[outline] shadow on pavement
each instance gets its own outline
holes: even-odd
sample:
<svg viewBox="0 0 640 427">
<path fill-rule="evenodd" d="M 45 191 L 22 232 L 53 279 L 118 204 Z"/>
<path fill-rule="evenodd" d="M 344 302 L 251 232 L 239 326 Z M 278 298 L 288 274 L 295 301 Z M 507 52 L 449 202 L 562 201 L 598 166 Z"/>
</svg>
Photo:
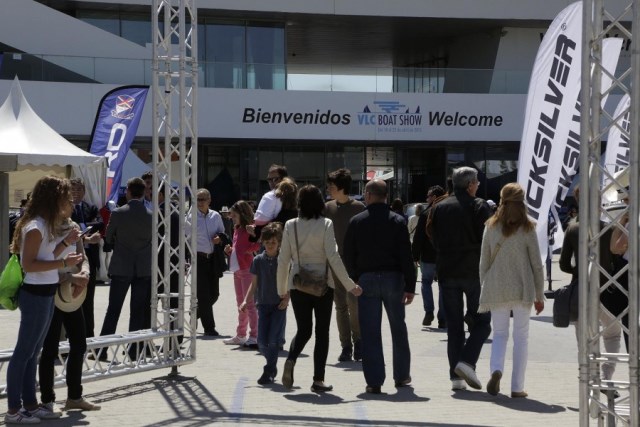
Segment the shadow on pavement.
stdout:
<svg viewBox="0 0 640 427">
<path fill-rule="evenodd" d="M 455 399 L 471 401 L 482 401 L 495 404 L 506 408 L 518 411 L 540 413 L 548 413 L 548 414 L 564 412 L 568 409 L 562 406 L 549 404 L 530 398 L 522 398 L 514 399 L 502 394 L 496 396 L 492 396 L 485 392 L 458 391 L 451 396 Z"/>
<path fill-rule="evenodd" d="M 462 425 L 453 423 L 430 423 L 422 421 L 408 422 L 367 419 L 366 413 L 356 419 L 325 416 L 319 417 L 290 414 L 253 414 L 240 412 L 241 406 L 230 411 L 222 405 L 208 389 L 196 378 L 179 376 L 174 378 L 164 377 L 94 393 L 86 397 L 97 403 L 127 399 L 137 396 L 139 402 L 144 402 L 143 394 L 147 393 L 158 392 L 175 413 L 175 417 L 147 424 L 147 426 L 186 426 L 190 427 L 207 426 L 213 423 L 232 423 L 268 425 L 323 426 L 365 425 L 411 427 L 425 426 L 442 427 L 450 427 Z M 284 397 L 292 401 L 322 405 L 349 404 L 360 406 L 358 400 L 347 401 L 332 393 L 317 394 L 313 393 L 287 394 Z M 363 393 L 358 398 L 373 400 L 380 400 L 396 402 L 425 402 L 431 399 L 416 396 L 412 387 L 402 387 L 393 394 L 372 395 Z M 90 425 L 91 413 L 71 412 L 54 423 L 59 427 Z M 140 407 L 141 412 L 147 409 Z M 471 427 L 475 426 L 464 424 Z"/>
</svg>

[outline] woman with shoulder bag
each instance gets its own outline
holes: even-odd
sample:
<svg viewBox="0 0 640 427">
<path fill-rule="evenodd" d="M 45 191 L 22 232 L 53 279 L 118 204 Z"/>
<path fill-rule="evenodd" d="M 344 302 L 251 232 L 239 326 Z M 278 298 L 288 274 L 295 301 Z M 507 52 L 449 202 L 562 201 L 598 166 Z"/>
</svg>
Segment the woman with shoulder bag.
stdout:
<svg viewBox="0 0 640 427">
<path fill-rule="evenodd" d="M 291 390 L 294 381 L 293 376 L 294 367 L 298 357 L 311 337 L 313 329 L 313 316 L 315 316 L 314 376 L 311 388 L 312 392 L 322 392 L 331 391 L 334 387 L 325 384 L 325 368 L 329 343 L 329 331 L 333 302 L 333 280 L 328 272 L 329 266 L 350 293 L 358 297 L 363 291 L 349 277 L 338 253 L 332 221 L 322 216 L 324 205 L 322 194 L 318 188 L 312 185 L 306 185 L 299 190 L 298 198 L 299 217 L 286 222 L 278 262 L 277 278 L 279 295 L 286 300 L 291 299 L 298 330 L 292 341 L 284 369 L 282 380 L 284 387 Z M 306 281 L 299 278 L 315 276 L 314 284 L 326 281 L 326 288 L 314 295 L 306 292 L 315 292 L 304 287 Z M 298 284 L 297 290 L 294 281 Z"/>
<path fill-rule="evenodd" d="M 482 243 L 480 266 L 480 279 L 482 287 L 478 312 L 491 312 L 493 335 L 490 363 L 491 378 L 487 385 L 488 394 L 497 395 L 500 389 L 500 381 L 504 367 L 506 348 L 509 334 L 510 312 L 513 312 L 513 368 L 511 386 L 511 397 L 515 398 L 528 396 L 524 389 L 525 372 L 527 363 L 529 320 L 531 309 L 534 305 L 537 315 L 544 309 L 544 297 L 543 293 L 544 281 L 543 267 L 535 229 L 535 223 L 528 218 L 522 187 L 516 183 L 509 183 L 502 188 L 500 204 L 495 215 L 487 220 Z"/>
<path fill-rule="evenodd" d="M 83 259 L 82 254 L 71 252 L 62 258 L 58 258 L 69 244 L 76 241 L 79 235 L 78 230 L 72 230 L 67 238 L 68 242 L 55 238 L 56 230 L 66 219 L 65 211 L 73 208 L 70 180 L 47 175 L 37 181 L 23 215 L 16 226 L 11 249 L 13 253 L 20 253 L 22 267 L 25 273 L 24 282 L 18 294 L 18 298 L 21 315 L 17 341 L 7 369 L 7 382 L 8 410 L 5 416 L 5 424 L 32 424 L 39 423 L 41 418 L 58 418 L 60 414 L 52 415 L 50 411 L 43 406 L 39 406 L 36 394 L 36 373 L 38 358 L 53 315 L 54 296 L 59 284 L 58 269 L 78 265 Z"/>
</svg>

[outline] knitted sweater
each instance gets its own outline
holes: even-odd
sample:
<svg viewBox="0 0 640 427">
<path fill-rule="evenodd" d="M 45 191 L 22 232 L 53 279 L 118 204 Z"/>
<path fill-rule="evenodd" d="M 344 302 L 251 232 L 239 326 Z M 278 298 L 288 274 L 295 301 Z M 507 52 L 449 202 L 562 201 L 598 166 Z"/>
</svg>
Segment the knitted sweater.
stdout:
<svg viewBox="0 0 640 427">
<path fill-rule="evenodd" d="M 491 258 L 502 238 L 502 228 L 499 224 L 491 227 L 485 227 L 482 245 L 479 274 L 482 287 L 478 312 L 486 312 L 496 308 L 510 308 L 517 306 L 530 307 L 534 301 L 544 301 L 543 290 L 544 285 L 543 266 L 535 230 L 526 232 L 521 228 L 515 233 L 504 239 L 492 265 Z"/>
</svg>

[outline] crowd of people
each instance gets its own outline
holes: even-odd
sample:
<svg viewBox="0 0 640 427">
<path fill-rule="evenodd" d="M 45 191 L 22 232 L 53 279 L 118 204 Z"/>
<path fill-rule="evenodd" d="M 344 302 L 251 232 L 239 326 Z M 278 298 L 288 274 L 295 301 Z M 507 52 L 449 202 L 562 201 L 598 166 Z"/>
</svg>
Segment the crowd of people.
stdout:
<svg viewBox="0 0 640 427">
<path fill-rule="evenodd" d="M 446 329 L 451 390 L 483 389 L 475 368 L 484 344 L 493 329 L 487 393 L 499 394 L 511 319 L 513 323 L 513 371 L 511 377 L 511 398 L 525 398 L 529 318 L 533 307 L 537 314 L 544 309 L 543 268 L 534 225 L 527 214 L 523 189 L 516 182 L 503 186 L 497 207 L 476 196 L 480 182 L 475 168 L 455 168 L 446 189 L 436 185 L 427 190 L 426 206 L 420 206 L 413 217 L 407 219 L 398 200 L 388 205 L 388 190 L 384 180 L 374 179 L 365 184 L 363 204 L 349 196 L 352 180 L 349 169 L 339 169 L 328 174 L 326 193 L 312 184 L 299 188 L 284 166 L 272 165 L 266 174 L 270 189 L 257 204 L 239 200 L 222 214 L 212 209 L 212 194 L 205 188 L 197 189 L 196 204 L 184 220 L 187 238 L 195 220 L 197 272 L 197 316 L 206 336 L 219 337 L 213 308 L 220 294 L 219 281 L 225 271 L 233 272 L 238 321 L 234 335 L 223 342 L 228 345 L 257 347 L 266 362 L 257 383 L 266 386 L 278 380 L 278 352 L 284 348 L 287 306 L 292 305 L 295 331 L 282 371 L 282 383 L 288 390 L 293 388 L 295 366 L 308 341 L 314 336 L 312 392 L 321 393 L 333 390 L 325 377 L 332 312 L 334 305 L 341 349 L 338 362 L 361 361 L 366 393 L 380 394 L 386 378 L 381 326 L 383 307 L 391 326 L 393 384 L 399 388 L 411 384 L 411 354 L 404 309 L 413 302 L 419 268 L 425 327 L 437 319 L 438 328 Z M 53 365 L 57 355 L 62 324 L 70 343 L 66 374 L 68 393 L 65 409 L 97 410 L 101 408 L 82 397 L 81 375 L 87 337 L 94 336 L 94 298 L 100 239 L 112 254 L 108 269 L 110 281 L 109 300 L 100 335 L 114 334 L 126 295 L 131 287 L 129 331 L 150 328 L 152 243 L 151 174 L 127 181 L 125 202 L 118 208 L 100 210 L 86 202 L 83 181 L 46 177 L 38 181 L 15 228 L 11 250 L 20 255 L 25 277 L 19 296 L 21 319 L 17 343 L 7 371 L 8 406 L 6 423 L 33 423 L 62 416 L 53 391 Z M 577 264 L 566 261 L 575 253 L 575 227 L 570 224 L 561 261 L 576 276 Z M 622 260 L 626 249 L 625 234 L 618 231 L 608 238 L 607 247 Z M 171 246 L 177 245 L 180 218 L 176 214 L 171 217 Z M 76 305 L 53 295 L 65 285 Z M 39 369 L 42 403 L 36 399 L 36 370 L 41 349 Z M 614 296 L 609 299 L 614 311 L 625 305 Z M 128 357 L 136 359 L 141 353 L 132 345 Z M 177 290 L 179 277 L 171 277 L 172 293 Z M 438 279 L 437 305 L 431 285 Z M 106 348 L 96 356 L 105 361 L 109 357 Z M 611 325 L 611 317 L 602 316 L 603 326 Z M 158 202 L 166 203 L 161 189 Z"/>
</svg>

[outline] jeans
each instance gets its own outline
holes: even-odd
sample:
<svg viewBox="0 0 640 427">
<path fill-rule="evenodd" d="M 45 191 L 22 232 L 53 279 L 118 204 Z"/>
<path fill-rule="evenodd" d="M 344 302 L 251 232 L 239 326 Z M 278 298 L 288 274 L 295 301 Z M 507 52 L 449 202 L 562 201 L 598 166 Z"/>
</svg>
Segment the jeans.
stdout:
<svg viewBox="0 0 640 427">
<path fill-rule="evenodd" d="M 247 334 L 247 328 L 249 325 L 250 331 L 250 337 L 255 339 L 258 334 L 258 313 L 254 302 L 254 298 L 247 299 L 246 311 L 244 312 L 238 311 L 238 324 L 236 334 L 238 337 L 245 338 Z M 236 297 L 236 301 L 238 306 L 243 302 L 252 281 L 252 275 L 249 270 L 239 270 L 234 273 L 234 284 Z"/>
<path fill-rule="evenodd" d="M 509 336 L 510 316 L 510 312 L 513 311 L 513 346 L 511 388 L 511 392 L 520 392 L 524 391 L 525 374 L 528 357 L 528 338 L 531 307 L 524 307 L 520 305 L 515 305 L 510 308 L 503 308 L 495 309 L 491 311 L 493 330 L 493 338 L 490 361 L 490 372 L 499 371 L 504 373 L 505 355 Z"/>
<path fill-rule="evenodd" d="M 150 312 L 151 296 L 151 281 L 150 277 L 138 277 L 112 276 L 111 281 L 109 295 L 109 300 L 104 322 L 100 335 L 109 335 L 115 333 L 125 297 L 131 285 L 130 313 L 129 331 L 135 331 L 150 328 L 151 316 Z"/>
<path fill-rule="evenodd" d="M 458 362 L 464 362 L 475 368 L 478 359 L 484 343 L 491 333 L 491 313 L 478 313 L 479 299 L 481 287 L 479 279 L 446 279 L 440 278 L 446 317 L 448 341 L 447 346 L 451 380 L 460 378 L 454 373 L 454 369 Z M 465 317 L 464 308 L 464 297 L 466 297 L 467 312 L 469 320 L 469 336 L 465 341 L 464 322 Z"/>
<path fill-rule="evenodd" d="M 216 327 L 213 311 L 213 306 L 219 297 L 219 277 L 214 267 L 215 263 L 213 257 L 207 258 L 198 255 L 197 280 L 197 297 L 198 301 L 197 316 L 200 319 L 205 332 L 212 332 Z"/>
<path fill-rule="evenodd" d="M 421 278 L 421 292 L 422 294 L 424 311 L 433 313 L 435 309 L 432 287 L 436 272 L 436 263 L 428 263 L 420 261 Z M 438 309 L 437 318 L 439 323 L 443 323 L 446 319 L 445 315 L 441 285 L 438 283 L 439 291 Z"/>
<path fill-rule="evenodd" d="M 19 306 L 21 314 L 17 342 L 7 368 L 7 383 L 8 409 L 17 410 L 22 407 L 37 405 L 36 386 L 36 372 L 39 354 L 50 325 L 54 307 L 54 297 L 35 295 L 20 289 L 18 296 Z"/>
<path fill-rule="evenodd" d="M 278 304 L 259 304 L 257 307 L 259 317 L 258 328 L 258 342 L 259 350 L 266 360 L 266 364 L 263 371 L 274 378 L 277 374 L 277 361 L 279 352 L 280 340 L 280 332 L 286 318 L 286 309 L 282 310 L 278 309 Z"/>
<path fill-rule="evenodd" d="M 407 329 L 405 321 L 405 307 L 403 303 L 404 291 L 404 279 L 402 274 L 398 272 L 370 272 L 361 275 L 358 282 L 363 291 L 359 299 L 359 317 L 361 329 L 362 361 L 363 372 L 368 386 L 382 386 L 386 378 L 382 339 L 381 334 L 382 308 L 384 306 L 389 322 L 391 331 L 393 355 L 393 376 L 395 381 L 402 381 L 409 378 L 411 357 Z"/>
<path fill-rule="evenodd" d="M 44 403 L 54 402 L 56 398 L 54 390 L 54 363 L 58 357 L 61 328 L 63 324 L 69 341 L 70 349 L 66 363 L 66 381 L 69 399 L 81 399 L 83 390 L 81 382 L 84 358 L 86 350 L 86 338 L 84 317 L 82 308 L 68 313 L 55 308 L 52 320 L 44 343 L 39 365 L 39 375 L 41 399 Z"/>
<path fill-rule="evenodd" d="M 343 348 L 352 348 L 352 342 L 360 341 L 360 330 L 358 316 L 358 302 L 357 297 L 347 291 L 343 284 L 333 275 L 335 287 L 334 294 L 334 300 L 336 312 L 336 320 L 338 328 L 340 342 Z"/>
<path fill-rule="evenodd" d="M 328 353 L 329 343 L 329 330 L 331 318 L 333 302 L 333 289 L 329 287 L 326 293 L 323 297 L 317 297 L 294 289 L 290 291 L 290 297 L 297 325 L 297 331 L 291 343 L 289 353 L 287 360 L 291 360 L 295 362 L 309 340 L 312 334 L 314 313 L 316 322 L 315 329 L 314 364 L 314 381 L 324 381 L 325 373 L 325 367 Z"/>
</svg>

